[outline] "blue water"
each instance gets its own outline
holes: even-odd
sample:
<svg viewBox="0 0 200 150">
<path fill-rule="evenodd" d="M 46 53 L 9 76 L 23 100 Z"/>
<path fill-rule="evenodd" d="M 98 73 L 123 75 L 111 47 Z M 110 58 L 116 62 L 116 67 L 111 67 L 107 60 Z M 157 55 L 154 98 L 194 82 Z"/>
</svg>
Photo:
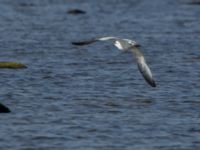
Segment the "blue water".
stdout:
<svg viewBox="0 0 200 150">
<path fill-rule="evenodd" d="M 11 109 L 11 113 L 0 115 L 0 150 L 7 150 L 58 150 L 64 149 L 77 150 L 176 150 L 195 150 L 200 149 L 200 54 L 199 48 L 200 44 L 199 40 L 200 28 L 200 5 L 189 5 L 186 1 L 178 0 L 154 0 L 150 1 L 144 0 L 103 0 L 99 1 L 89 0 L 85 1 L 77 0 L 20 0 L 16 1 L 10 0 L 0 0 L 0 61 L 15 61 L 25 63 L 29 68 L 20 70 L 0 69 L 0 95 L 0 101 Z M 112 44 L 100 42 L 90 46 L 78 47 L 71 45 L 72 41 L 84 40 L 109 35 L 133 39 L 142 45 L 142 50 L 151 68 L 158 86 L 154 88 L 150 87 L 142 78 L 131 55 L 118 51 Z M 67 14 L 67 10 L 71 8 L 79 8 L 85 10 L 87 14 L 77 15 Z"/>
</svg>

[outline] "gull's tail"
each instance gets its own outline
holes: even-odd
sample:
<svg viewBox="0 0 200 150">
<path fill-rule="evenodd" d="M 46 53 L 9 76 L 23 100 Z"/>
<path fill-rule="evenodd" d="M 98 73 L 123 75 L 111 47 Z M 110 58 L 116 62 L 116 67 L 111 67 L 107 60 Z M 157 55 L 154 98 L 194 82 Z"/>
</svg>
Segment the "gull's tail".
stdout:
<svg viewBox="0 0 200 150">
<path fill-rule="evenodd" d="M 83 46 L 84 45 L 88 45 L 98 41 L 97 39 L 93 39 L 93 40 L 82 41 L 76 42 L 72 42 L 73 45 Z"/>
</svg>

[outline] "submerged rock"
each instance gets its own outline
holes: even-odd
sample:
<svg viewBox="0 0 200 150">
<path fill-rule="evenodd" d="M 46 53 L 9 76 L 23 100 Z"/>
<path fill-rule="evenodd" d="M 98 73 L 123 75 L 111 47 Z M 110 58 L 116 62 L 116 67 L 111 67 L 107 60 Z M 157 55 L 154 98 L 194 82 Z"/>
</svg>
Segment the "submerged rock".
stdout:
<svg viewBox="0 0 200 150">
<path fill-rule="evenodd" d="M 66 12 L 69 14 L 85 14 L 86 12 L 82 10 L 78 9 L 70 9 Z"/>
<path fill-rule="evenodd" d="M 191 0 L 193 1 L 189 2 L 189 4 L 200 5 L 200 0 Z"/>
<path fill-rule="evenodd" d="M 18 6 L 25 7 L 29 7 L 36 6 L 32 3 L 27 3 L 23 2 L 18 4 L 20 5 Z"/>
<path fill-rule="evenodd" d="M 4 105 L 0 103 L 0 113 L 9 113 L 10 111 L 10 109 Z"/>
<path fill-rule="evenodd" d="M 0 68 L 5 68 L 12 69 L 16 69 L 27 68 L 27 66 L 21 63 L 13 62 L 0 62 Z"/>
</svg>

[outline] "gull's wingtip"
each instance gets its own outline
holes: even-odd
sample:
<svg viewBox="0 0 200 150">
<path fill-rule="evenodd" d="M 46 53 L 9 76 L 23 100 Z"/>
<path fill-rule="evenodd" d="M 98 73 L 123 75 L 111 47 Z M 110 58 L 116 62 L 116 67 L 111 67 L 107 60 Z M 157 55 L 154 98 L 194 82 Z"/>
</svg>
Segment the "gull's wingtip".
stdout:
<svg viewBox="0 0 200 150">
<path fill-rule="evenodd" d="M 142 73 L 143 76 L 147 83 L 152 87 L 156 87 L 157 86 L 155 80 L 150 76 L 148 74 Z"/>
<path fill-rule="evenodd" d="M 82 42 L 71 42 L 71 44 L 80 46 L 85 44 Z"/>
<path fill-rule="evenodd" d="M 153 80 L 150 82 L 149 83 L 152 87 L 156 87 L 157 86 L 154 80 Z"/>
<path fill-rule="evenodd" d="M 74 45 L 81 46 L 91 44 L 99 40 L 94 39 L 92 40 L 84 41 L 72 42 L 70 43 Z"/>
</svg>

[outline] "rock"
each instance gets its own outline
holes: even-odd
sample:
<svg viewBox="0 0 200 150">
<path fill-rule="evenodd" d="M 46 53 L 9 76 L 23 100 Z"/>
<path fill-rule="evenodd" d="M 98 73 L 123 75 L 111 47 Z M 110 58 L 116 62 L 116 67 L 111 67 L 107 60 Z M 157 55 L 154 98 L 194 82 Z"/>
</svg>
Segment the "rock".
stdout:
<svg viewBox="0 0 200 150">
<path fill-rule="evenodd" d="M 10 109 L 2 104 L 0 102 L 0 113 L 9 113 L 10 111 Z"/>
<path fill-rule="evenodd" d="M 23 2 L 18 4 L 20 5 L 18 6 L 25 7 L 33 7 L 35 5 L 32 3 L 27 3 Z"/>
<path fill-rule="evenodd" d="M 66 12 L 69 14 L 85 14 L 86 12 L 82 10 L 78 9 L 70 9 Z"/>
<path fill-rule="evenodd" d="M 13 69 L 18 69 L 27 68 L 27 66 L 23 64 L 15 62 L 0 62 L 0 68 L 4 68 Z"/>
<path fill-rule="evenodd" d="M 189 4 L 200 5 L 200 0 L 191 0 L 193 1 L 189 2 Z"/>
<path fill-rule="evenodd" d="M 196 60 L 200 60 L 200 56 L 193 56 L 192 59 Z"/>
</svg>

